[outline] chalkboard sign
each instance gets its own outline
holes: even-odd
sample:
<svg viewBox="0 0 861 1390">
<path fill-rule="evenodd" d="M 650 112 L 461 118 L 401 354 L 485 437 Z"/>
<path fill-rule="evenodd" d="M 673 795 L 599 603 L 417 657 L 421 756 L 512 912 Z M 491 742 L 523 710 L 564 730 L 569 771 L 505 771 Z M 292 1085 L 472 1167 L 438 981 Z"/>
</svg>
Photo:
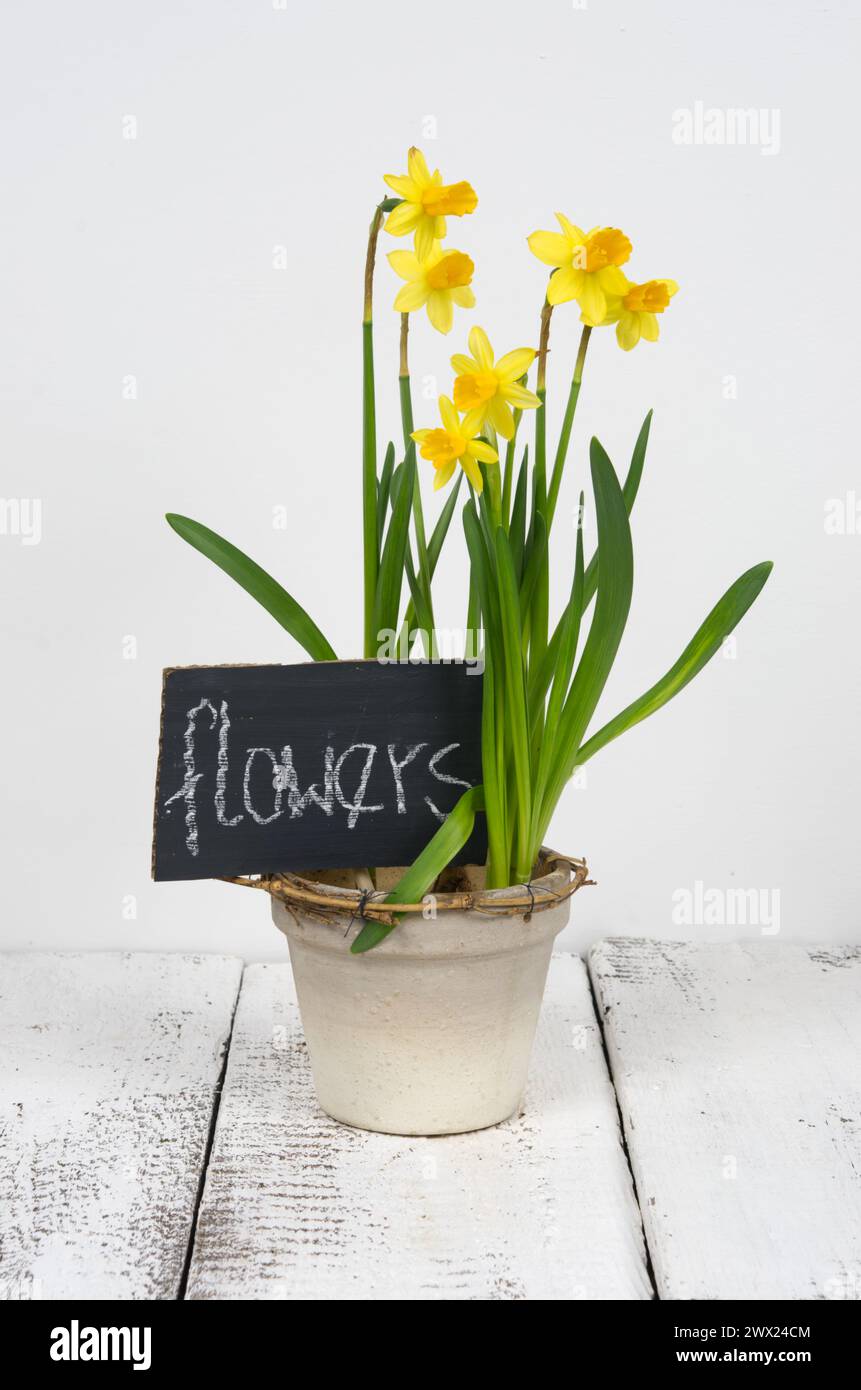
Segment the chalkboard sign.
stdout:
<svg viewBox="0 0 861 1390">
<path fill-rule="evenodd" d="M 466 788 L 481 782 L 481 676 L 470 665 L 360 661 L 280 665 L 192 667 L 165 670 L 154 829 L 153 876 L 159 881 L 331 867 L 407 865 L 415 858 Z M 486 849 L 483 817 L 478 818 L 476 831 L 457 861 L 482 862 Z"/>
</svg>

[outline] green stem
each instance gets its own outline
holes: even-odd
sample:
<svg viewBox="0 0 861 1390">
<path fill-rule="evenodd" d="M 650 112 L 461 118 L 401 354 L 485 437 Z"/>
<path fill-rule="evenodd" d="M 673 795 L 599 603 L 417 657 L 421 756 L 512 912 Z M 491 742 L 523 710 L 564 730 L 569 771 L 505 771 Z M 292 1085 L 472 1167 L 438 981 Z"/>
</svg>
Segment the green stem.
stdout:
<svg viewBox="0 0 861 1390">
<path fill-rule="evenodd" d="M 592 330 L 589 325 L 584 325 L 582 332 L 572 380 L 552 472 L 547 501 L 546 521 L 549 536 L 554 516 L 572 429 L 574 417 L 579 396 L 586 353 Z"/>
<path fill-rule="evenodd" d="M 472 643 L 471 647 L 467 645 L 467 653 L 477 657 L 479 650 L 479 625 L 480 621 L 478 589 L 470 566 L 470 574 L 466 626 L 466 638 L 467 644 Z"/>
<path fill-rule="evenodd" d="M 509 529 L 514 467 L 514 460 L 517 435 L 523 411 L 515 408 L 513 412 L 514 426 L 514 433 L 512 437 L 507 443 L 504 467 L 502 494 L 502 523 L 507 533 Z M 525 386 L 527 378 L 524 374 L 520 379 L 519 384 Z"/>
<path fill-rule="evenodd" d="M 545 302 L 541 315 L 536 391 L 542 405 L 536 410 L 534 480 L 535 484 L 534 503 L 535 510 L 544 516 L 546 525 L 547 503 L 546 458 L 546 369 L 552 308 L 549 302 Z M 549 617 L 549 574 L 546 562 L 541 568 L 535 585 L 532 603 L 528 612 L 524 614 L 523 634 L 529 633 L 529 661 L 538 661 L 547 644 Z"/>
<path fill-rule="evenodd" d="M 500 466 L 498 462 L 485 464 L 484 471 L 490 505 L 491 515 L 496 526 L 502 526 L 502 499 Z"/>
<path fill-rule="evenodd" d="M 535 449 L 536 455 L 533 466 L 536 483 L 536 502 L 544 510 L 546 502 L 546 363 L 549 346 L 550 323 L 552 314 L 552 306 L 546 301 L 542 309 L 537 367 L 536 393 L 542 403 L 535 413 Z"/>
<path fill-rule="evenodd" d="M 415 455 L 415 443 L 411 437 L 414 428 L 408 356 L 409 315 L 405 313 L 401 315 L 399 388 L 405 456 Z M 421 496 L 420 482 L 417 476 L 413 494 L 412 508 L 418 561 L 418 581 L 424 595 L 427 611 L 433 623 L 433 611 L 430 568 Z M 425 636 L 426 656 L 431 660 L 435 645 L 433 630 Z"/>
<path fill-rule="evenodd" d="M 375 210 L 369 231 L 364 280 L 364 311 L 362 331 L 363 349 L 363 415 L 362 456 L 364 619 L 364 654 L 366 658 L 375 656 L 377 643 L 374 628 L 374 614 L 379 564 L 377 522 L 377 491 L 376 436 L 372 308 L 373 280 L 377 241 L 384 211 L 381 204 Z"/>
</svg>

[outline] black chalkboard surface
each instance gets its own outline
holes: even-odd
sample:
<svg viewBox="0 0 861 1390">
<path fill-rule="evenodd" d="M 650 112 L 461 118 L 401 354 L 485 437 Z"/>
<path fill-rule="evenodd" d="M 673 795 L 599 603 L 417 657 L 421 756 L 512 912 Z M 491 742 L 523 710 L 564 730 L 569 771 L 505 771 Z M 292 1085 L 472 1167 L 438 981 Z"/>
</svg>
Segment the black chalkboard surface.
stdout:
<svg viewBox="0 0 861 1390">
<path fill-rule="evenodd" d="M 331 867 L 409 865 L 466 788 L 481 781 L 481 676 L 469 665 L 359 661 L 278 665 L 169 668 L 164 674 L 161 733 L 154 825 L 153 876 L 159 881 Z M 483 817 L 479 817 L 476 830 L 457 862 L 482 862 L 486 851 Z"/>
</svg>

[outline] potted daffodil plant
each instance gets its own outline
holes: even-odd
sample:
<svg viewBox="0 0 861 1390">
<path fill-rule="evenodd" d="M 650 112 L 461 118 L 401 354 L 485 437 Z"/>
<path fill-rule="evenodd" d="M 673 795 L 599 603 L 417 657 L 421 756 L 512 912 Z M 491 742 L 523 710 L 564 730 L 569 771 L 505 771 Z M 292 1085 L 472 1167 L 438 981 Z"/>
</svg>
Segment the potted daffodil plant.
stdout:
<svg viewBox="0 0 861 1390">
<path fill-rule="evenodd" d="M 642 480 L 652 415 L 642 421 L 623 477 L 596 438 L 589 445 L 589 490 L 581 492 L 575 543 L 561 546 L 568 594 L 561 613 L 550 614 L 551 539 L 591 340 L 613 336 L 623 352 L 654 341 L 679 286 L 670 278 L 629 279 L 632 243 L 620 229 L 600 226 L 586 231 L 558 213 L 558 230 L 536 230 L 526 238 L 529 252 L 548 269 L 533 346 L 515 346 L 499 354 L 483 326 L 464 326 L 465 349 L 452 355 L 452 388 L 439 398 L 437 418 L 414 419 L 409 356 L 410 322 L 426 315 L 433 330 L 448 335 L 475 306 L 473 257 L 447 244 L 452 218 L 466 226 L 479 201 L 470 182 L 447 183 L 413 147 L 404 173 L 384 177 L 390 193 L 373 210 L 364 268 L 362 469 L 363 565 L 363 656 L 377 659 L 395 631 L 402 658 L 433 661 L 438 654 L 433 580 L 458 512 L 469 560 L 467 638 L 483 662 L 481 784 L 467 789 L 415 862 L 399 871 L 367 869 L 351 882 L 342 874 L 268 882 L 275 920 L 288 938 L 318 1097 L 329 1114 L 350 1125 L 398 1133 L 427 1134 L 477 1129 L 507 1119 L 520 1104 L 553 941 L 568 919 L 571 895 L 587 878 L 586 863 L 557 854 L 545 846 L 555 808 L 576 769 L 679 693 L 707 664 L 762 590 L 772 565 L 759 562 L 731 583 L 672 665 L 623 709 L 596 727 L 595 714 L 625 630 L 632 596 L 633 554 L 629 519 Z M 188 517 L 168 516 L 173 529 L 245 587 L 318 662 L 336 659 L 322 630 L 290 593 L 229 542 Z M 393 304 L 400 317 L 399 429 L 384 449 L 377 428 L 373 319 L 375 274 L 380 233 L 395 240 L 387 259 L 399 283 Z M 582 330 L 552 447 L 548 435 L 547 367 L 553 315 L 578 312 Z M 450 868 L 474 830 L 477 815 L 485 817 L 488 853 L 483 865 Z M 582 518 L 592 508 L 598 537 L 593 555 L 585 555 Z M 428 512 L 427 483 L 443 500 Z"/>
</svg>

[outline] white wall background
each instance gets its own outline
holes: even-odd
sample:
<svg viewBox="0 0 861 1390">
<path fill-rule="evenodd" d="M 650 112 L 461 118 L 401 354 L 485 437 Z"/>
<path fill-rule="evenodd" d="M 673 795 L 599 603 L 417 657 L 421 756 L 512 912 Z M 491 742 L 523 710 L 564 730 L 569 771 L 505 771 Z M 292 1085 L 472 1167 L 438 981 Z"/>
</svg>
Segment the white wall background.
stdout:
<svg viewBox="0 0 861 1390">
<path fill-rule="evenodd" d="M 657 344 L 622 355 L 610 334 L 594 335 L 560 515 L 556 577 L 567 585 L 565 542 L 593 431 L 622 467 L 647 407 L 656 407 L 650 457 L 634 520 L 637 578 L 629 629 L 601 711 L 610 716 L 669 666 L 718 595 L 750 563 L 772 557 L 776 572 L 739 631 L 736 660 L 719 658 L 673 705 L 595 758 L 584 789 L 569 789 L 552 828 L 554 846 L 587 856 L 601 885 L 577 897 L 567 943 L 576 948 L 605 933 L 758 935 L 764 925 L 674 924 L 672 895 L 681 888 L 762 889 L 767 918 L 785 937 L 857 940 L 860 521 L 827 535 L 826 503 L 859 497 L 856 254 L 857 5 L 675 0 L 532 0 L 301 4 L 292 0 L 151 0 L 146 4 L 54 1 L 7 11 L 2 83 L 5 189 L 2 235 L 2 497 L 42 499 L 42 542 L 0 534 L 3 606 L 3 945 L 228 950 L 256 957 L 282 953 L 262 897 L 217 883 L 151 884 L 149 860 L 161 669 L 165 664 L 297 660 L 300 652 L 265 613 L 167 529 L 166 509 L 195 515 L 246 548 L 307 604 L 342 655 L 359 654 L 360 322 L 363 239 L 384 171 L 399 171 L 413 142 L 452 179 L 473 180 L 481 203 L 450 239 L 476 258 L 477 314 L 499 350 L 535 339 L 546 274 L 523 240 L 560 208 L 579 223 L 621 225 L 636 243 L 632 273 L 675 276 L 682 285 Z M 780 148 L 675 145 L 673 111 L 696 104 L 778 110 Z M 381 431 L 397 430 L 395 278 L 383 262 L 377 288 Z M 555 315 L 548 426 L 557 428 L 579 330 L 573 306 Z M 448 383 L 447 355 L 462 349 L 471 314 L 445 340 L 414 319 L 413 370 Z M 460 533 L 454 529 L 437 607 L 443 622 L 463 624 L 465 571 Z M 273 507 L 292 510 L 289 532 L 273 529 Z M 273 268 L 273 248 L 285 247 L 288 270 Z"/>
</svg>

